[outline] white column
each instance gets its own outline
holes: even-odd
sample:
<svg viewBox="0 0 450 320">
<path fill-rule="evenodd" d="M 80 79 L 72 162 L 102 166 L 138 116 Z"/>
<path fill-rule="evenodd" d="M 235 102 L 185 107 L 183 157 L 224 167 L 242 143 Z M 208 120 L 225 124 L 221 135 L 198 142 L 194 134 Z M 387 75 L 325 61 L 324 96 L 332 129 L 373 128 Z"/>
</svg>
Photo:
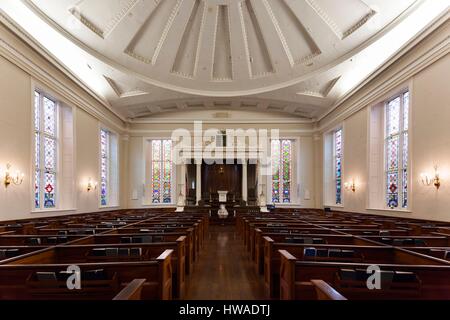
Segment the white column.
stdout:
<svg viewBox="0 0 450 320">
<path fill-rule="evenodd" d="M 197 164 L 196 171 L 196 196 L 197 206 L 201 198 L 201 164 Z"/>
<path fill-rule="evenodd" d="M 178 191 L 178 199 L 177 204 L 178 208 L 177 211 L 183 211 L 185 205 L 185 201 L 186 197 L 185 193 L 186 185 L 185 187 L 186 171 L 186 164 L 182 163 L 180 166 L 180 176 L 178 186 L 179 190 Z"/>
<path fill-rule="evenodd" d="M 247 161 L 244 161 L 242 165 L 242 199 L 247 202 L 248 196 L 248 190 L 247 171 Z"/>
</svg>

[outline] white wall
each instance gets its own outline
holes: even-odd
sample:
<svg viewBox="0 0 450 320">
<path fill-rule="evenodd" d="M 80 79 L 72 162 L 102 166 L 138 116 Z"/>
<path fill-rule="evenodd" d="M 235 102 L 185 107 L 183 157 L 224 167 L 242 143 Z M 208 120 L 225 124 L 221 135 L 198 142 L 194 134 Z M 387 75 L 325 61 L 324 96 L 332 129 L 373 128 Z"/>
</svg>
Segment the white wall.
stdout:
<svg viewBox="0 0 450 320">
<path fill-rule="evenodd" d="M 7 162 L 13 165 L 12 171 L 19 170 L 25 173 L 24 183 L 18 186 L 12 185 L 6 189 L 2 183 L 0 187 L 0 221 L 58 215 L 99 211 L 98 195 L 95 191 L 87 192 L 85 183 L 89 177 L 99 182 L 99 152 L 98 139 L 99 121 L 119 131 L 123 124 L 121 120 L 115 117 L 94 99 L 45 60 L 25 45 L 0 24 L 0 39 L 28 58 L 28 63 L 25 65 L 0 48 L 0 172 L 4 172 Z M 49 90 L 51 94 L 73 108 L 75 137 L 74 163 L 75 167 L 75 209 L 61 212 L 32 213 L 33 202 L 32 159 L 33 146 L 32 125 L 32 111 L 33 106 L 32 93 L 35 84 L 42 88 Z M 58 87 L 45 79 L 45 75 L 38 72 L 39 68 L 58 82 Z M 124 142 L 119 138 L 119 149 L 123 150 Z"/>
<path fill-rule="evenodd" d="M 297 195 L 295 205 L 301 207 L 315 207 L 315 193 L 314 143 L 311 123 L 293 123 L 291 118 L 281 117 L 276 120 L 270 119 L 264 112 L 242 112 L 234 110 L 229 112 L 230 118 L 220 123 L 216 123 L 211 118 L 215 111 L 203 112 L 201 118 L 207 120 L 203 124 L 203 130 L 214 128 L 221 129 L 256 129 L 268 129 L 270 134 L 270 129 L 278 129 L 281 137 L 293 139 L 297 141 L 298 156 L 294 156 L 296 169 L 294 173 L 298 175 L 299 191 L 296 184 L 292 186 L 292 193 Z M 189 130 L 193 138 L 193 120 L 192 115 L 184 118 L 177 114 L 171 115 L 165 115 L 164 124 L 158 123 L 144 123 L 135 123 L 130 126 L 129 152 L 128 183 L 127 205 L 131 208 L 145 207 L 143 203 L 145 174 L 144 153 L 144 140 L 154 138 L 170 138 L 173 130 L 181 128 Z M 177 182 L 180 179 L 179 174 L 181 170 L 177 167 Z M 248 124 L 247 119 L 252 119 L 255 123 Z M 183 119 L 182 123 L 177 123 L 177 119 Z M 309 193 L 309 198 L 305 199 L 305 193 Z M 173 194 L 178 195 L 179 189 Z M 151 188 L 148 183 L 145 188 Z M 259 123 L 254 119 L 261 119 Z M 178 182 L 174 186 L 178 189 Z M 173 198 L 176 205 L 177 198 Z M 284 119 L 287 124 L 282 124 Z M 266 187 L 269 184 L 265 180 Z"/>
<path fill-rule="evenodd" d="M 357 186 L 356 193 L 344 189 L 344 206 L 338 210 L 403 217 L 446 221 L 450 221 L 450 92 L 449 88 L 450 78 L 450 57 L 448 53 L 448 36 L 450 29 L 448 22 L 388 69 L 366 85 L 328 117 L 321 121 L 323 132 L 329 128 L 340 123 L 344 124 L 344 161 L 343 165 L 344 181 L 350 181 L 355 178 Z M 369 111 L 371 107 L 387 98 L 405 85 L 409 85 L 411 92 L 411 123 L 410 128 L 411 140 L 410 151 L 411 163 L 410 212 L 406 212 L 386 210 L 369 210 L 368 197 L 368 167 L 370 162 L 368 158 L 369 126 Z M 420 175 L 423 171 L 433 173 L 433 165 L 438 165 L 442 181 L 442 186 L 438 192 L 433 186 L 427 187 L 422 185 Z M 447 50 L 439 56 L 434 52 L 435 58 L 427 60 L 425 66 L 414 69 L 413 64 L 419 65 L 423 58 L 442 44 L 447 38 Z M 363 101 L 369 101 L 360 107 L 359 111 L 346 113 L 350 109 L 358 106 Z M 409 69 L 412 75 L 405 77 L 399 77 Z M 373 96 L 374 92 L 378 92 L 377 96 Z M 391 82 L 392 86 L 386 86 Z"/>
</svg>

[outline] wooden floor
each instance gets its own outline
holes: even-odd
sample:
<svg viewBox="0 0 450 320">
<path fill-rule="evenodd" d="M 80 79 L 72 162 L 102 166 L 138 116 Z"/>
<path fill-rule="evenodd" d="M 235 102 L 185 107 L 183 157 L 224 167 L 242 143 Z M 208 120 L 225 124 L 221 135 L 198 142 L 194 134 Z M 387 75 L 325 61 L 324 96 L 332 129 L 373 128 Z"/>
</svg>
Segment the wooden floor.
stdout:
<svg viewBox="0 0 450 320">
<path fill-rule="evenodd" d="M 245 251 L 243 243 L 237 236 L 235 226 L 225 225 L 210 225 L 205 247 L 200 255 L 200 259 L 195 265 L 194 272 L 190 278 L 186 298 L 188 300 L 262 300 L 266 299 L 264 292 L 264 285 L 262 276 L 258 276 Z"/>
</svg>

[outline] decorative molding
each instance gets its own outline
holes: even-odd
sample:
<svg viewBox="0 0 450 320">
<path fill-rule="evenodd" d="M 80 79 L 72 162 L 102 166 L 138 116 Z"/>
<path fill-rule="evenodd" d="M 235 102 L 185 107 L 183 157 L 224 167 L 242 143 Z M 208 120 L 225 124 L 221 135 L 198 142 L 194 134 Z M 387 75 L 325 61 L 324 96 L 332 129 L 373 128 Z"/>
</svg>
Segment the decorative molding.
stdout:
<svg viewBox="0 0 450 320">
<path fill-rule="evenodd" d="M 73 7 L 68 10 L 71 14 L 90 30 L 103 39 L 107 38 L 112 31 L 120 22 L 125 16 L 140 0 L 128 0 L 122 8 L 106 25 L 104 29 L 102 29 L 98 26 L 97 26 L 78 10 L 77 11 L 77 7 L 80 3 Z"/>
<path fill-rule="evenodd" d="M 374 16 L 377 12 L 367 7 L 371 10 L 354 25 L 345 31 L 341 30 L 334 20 L 323 10 L 315 0 L 305 0 L 306 2 L 317 14 L 330 28 L 340 40 L 344 40 L 345 38 L 349 36 L 356 31 L 365 24 L 368 20 Z"/>
<path fill-rule="evenodd" d="M 377 86 L 377 88 L 365 95 L 343 111 L 337 116 L 326 120 L 324 123 L 319 123 L 325 119 L 333 112 L 340 107 L 351 97 L 358 93 L 362 88 L 373 80 L 411 50 L 423 40 L 447 21 L 448 13 L 445 13 L 430 25 L 425 30 L 412 40 L 399 51 L 387 62 L 375 72 L 368 77 L 355 88 L 343 97 L 327 112 L 318 119 L 318 130 L 322 131 L 337 122 L 347 118 L 369 105 L 373 104 L 387 92 L 393 89 L 433 63 L 449 53 L 450 49 L 449 37 L 448 35 L 438 43 L 434 45 L 428 50 L 420 56 L 415 58 L 403 69 L 389 76 L 387 80 Z"/>
<path fill-rule="evenodd" d="M 60 82 L 47 71 L 43 69 L 14 47 L 3 39 L 0 39 L 0 55 L 27 73 L 33 78 L 47 86 L 69 102 L 71 104 L 76 106 L 85 111 L 92 116 L 100 120 L 105 121 L 118 130 L 122 131 L 126 128 L 117 124 L 110 120 L 110 117 L 103 112 L 94 107 L 88 101 L 74 93 L 73 89 Z M 57 62 L 49 59 L 49 57 L 44 57 L 57 68 L 58 68 Z M 0 21 L 3 23 L 5 18 L 0 11 Z M 84 90 L 89 94 L 89 92 L 84 87 L 80 88 Z M 110 108 L 105 106 L 107 109 L 115 114 Z M 120 120 L 125 121 L 118 115 L 116 115 Z M 19 35 L 18 30 L 12 30 Z M 28 43 L 32 44 L 30 39 Z M 8 24 L 4 24 L 8 27 Z M 68 78 L 73 80 L 71 77 Z"/>
</svg>

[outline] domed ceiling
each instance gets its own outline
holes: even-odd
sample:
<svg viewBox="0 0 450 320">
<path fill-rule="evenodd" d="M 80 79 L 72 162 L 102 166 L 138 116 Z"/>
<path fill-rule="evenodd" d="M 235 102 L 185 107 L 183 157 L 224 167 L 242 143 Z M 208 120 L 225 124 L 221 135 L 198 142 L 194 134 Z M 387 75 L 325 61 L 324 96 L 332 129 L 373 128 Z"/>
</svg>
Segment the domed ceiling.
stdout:
<svg viewBox="0 0 450 320">
<path fill-rule="evenodd" d="M 88 66 L 108 88 L 96 91 L 120 114 L 128 118 L 146 117 L 156 113 L 205 107 L 223 109 L 225 105 L 231 109 L 252 106 L 257 110 L 279 111 L 300 117 L 311 119 L 319 116 L 358 83 L 349 84 L 347 73 L 365 63 L 358 55 L 401 22 L 423 2 L 410 0 L 193 0 L 22 0 L 29 10 L 84 52 Z"/>
</svg>

